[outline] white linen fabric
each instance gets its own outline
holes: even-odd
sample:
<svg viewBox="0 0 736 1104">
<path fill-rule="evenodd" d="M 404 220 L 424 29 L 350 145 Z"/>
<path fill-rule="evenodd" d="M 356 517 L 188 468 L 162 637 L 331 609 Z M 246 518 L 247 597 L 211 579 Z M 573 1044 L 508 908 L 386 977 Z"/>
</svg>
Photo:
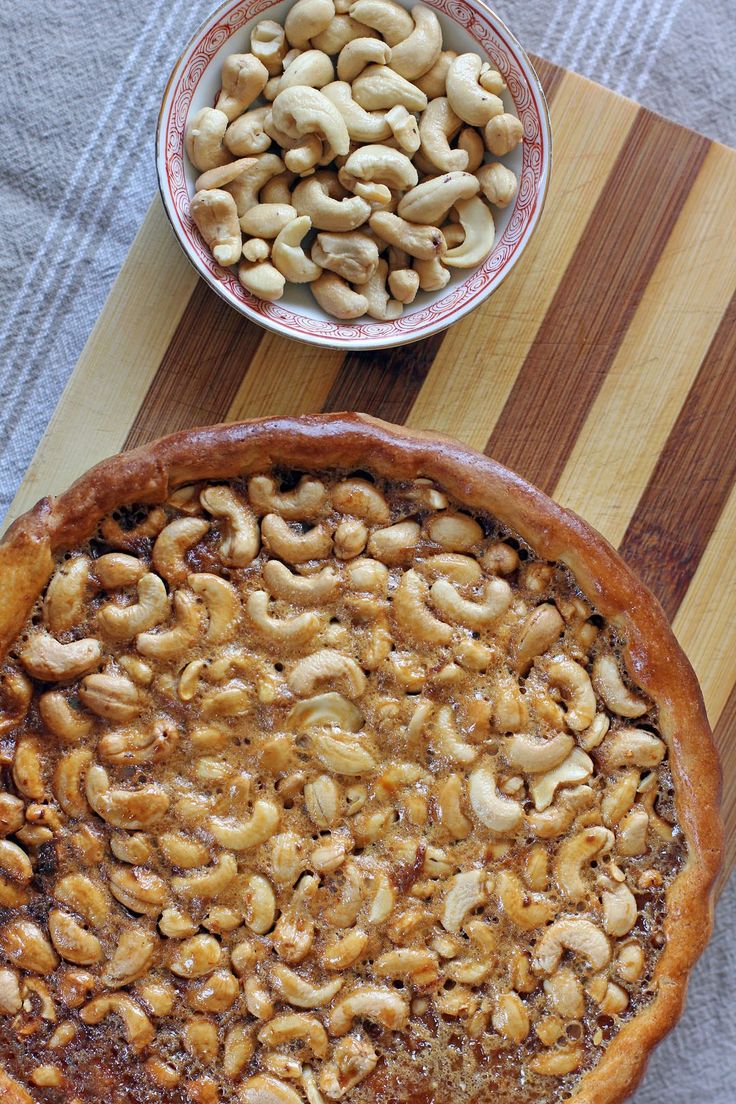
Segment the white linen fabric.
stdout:
<svg viewBox="0 0 736 1104">
<path fill-rule="evenodd" d="M 4 107 L 0 168 L 0 517 L 4 516 L 155 191 L 153 140 L 158 105 L 166 77 L 180 50 L 217 0 L 59 0 L 53 5 L 0 0 L 0 40 L 3 44 L 0 90 Z M 730 0 L 687 3 L 683 0 L 500 0 L 497 11 L 528 49 L 587 76 L 713 138 L 736 145 L 734 57 L 736 53 L 736 5 Z M 736 1066 L 736 944 L 728 930 L 736 909 L 736 879 L 720 900 L 716 935 L 695 972 L 684 1021 L 655 1053 L 634 1104 L 733 1103 Z"/>
</svg>

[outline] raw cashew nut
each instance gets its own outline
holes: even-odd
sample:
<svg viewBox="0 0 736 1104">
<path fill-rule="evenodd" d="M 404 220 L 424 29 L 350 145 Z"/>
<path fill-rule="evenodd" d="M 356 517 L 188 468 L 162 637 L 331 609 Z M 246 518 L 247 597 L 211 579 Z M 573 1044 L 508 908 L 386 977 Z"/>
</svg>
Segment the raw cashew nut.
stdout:
<svg viewBox="0 0 736 1104">
<path fill-rule="evenodd" d="M 417 86 L 406 80 L 391 68 L 385 65 L 372 64 L 366 67 L 353 82 L 352 89 L 354 98 L 359 105 L 367 110 L 387 110 L 397 105 L 401 105 L 409 111 L 423 111 L 427 105 L 427 98 Z"/>
<path fill-rule="evenodd" d="M 399 301 L 390 298 L 386 285 L 388 270 L 387 262 L 382 259 L 378 262 L 376 270 L 361 287 L 361 292 L 367 300 L 367 313 L 372 317 L 381 321 L 387 321 L 400 317 L 404 308 Z"/>
<path fill-rule="evenodd" d="M 474 769 L 469 778 L 469 797 L 471 806 L 477 818 L 487 827 L 496 833 L 503 834 L 515 831 L 523 820 L 523 809 L 520 803 L 500 793 L 497 788 L 494 772 L 490 765 L 483 765 Z"/>
<path fill-rule="evenodd" d="M 249 162 L 242 172 L 229 184 L 225 188 L 235 200 L 238 216 L 240 217 L 253 208 L 259 201 L 259 192 L 271 178 L 284 172 L 284 164 L 281 158 L 271 153 L 264 153 L 254 157 L 245 159 Z"/>
<path fill-rule="evenodd" d="M 300 140 L 285 152 L 284 159 L 287 169 L 303 176 L 310 175 L 315 166 L 323 159 L 323 143 L 317 135 L 311 134 Z"/>
<path fill-rule="evenodd" d="M 408 80 L 414 81 L 430 70 L 440 56 L 442 45 L 442 31 L 437 17 L 432 9 L 422 4 L 417 4 L 410 10 L 414 25 L 412 32 L 393 47 L 390 64 L 393 69 Z"/>
<path fill-rule="evenodd" d="M 238 267 L 238 280 L 246 289 L 259 298 L 269 301 L 275 301 L 281 298 L 284 292 L 285 284 L 285 277 L 275 266 L 266 261 L 253 263 L 243 260 Z"/>
<path fill-rule="evenodd" d="M 231 54 L 226 58 L 222 68 L 222 88 L 216 103 L 216 108 L 225 114 L 230 122 L 243 114 L 264 88 L 269 76 L 269 72 L 259 59 L 252 54 Z"/>
<path fill-rule="evenodd" d="M 466 268 L 478 266 L 492 249 L 495 236 L 495 226 L 493 216 L 487 204 L 476 195 L 470 198 L 458 200 L 455 206 L 465 237 L 462 243 L 447 251 L 443 257 L 443 263 L 452 267 Z"/>
<path fill-rule="evenodd" d="M 253 238 L 243 242 L 243 257 L 245 261 L 255 262 L 268 260 L 271 254 L 271 243 L 259 238 Z"/>
<path fill-rule="evenodd" d="M 354 142 L 378 142 L 390 138 L 392 132 L 384 114 L 380 112 L 368 112 L 353 99 L 351 85 L 342 81 L 337 81 L 325 86 L 321 92 L 331 101 L 340 113 L 347 127 L 350 140 Z"/>
<path fill-rule="evenodd" d="M 334 273 L 325 272 L 317 280 L 310 284 L 310 288 L 319 306 L 328 313 L 339 319 L 348 320 L 360 317 L 367 312 L 368 302 L 364 295 L 352 290 L 349 285 Z"/>
<path fill-rule="evenodd" d="M 229 152 L 224 145 L 224 138 L 229 122 L 228 116 L 222 111 L 205 106 L 187 121 L 185 133 L 185 143 L 187 155 L 192 164 L 201 172 L 223 165 L 230 160 Z"/>
<path fill-rule="evenodd" d="M 309 40 L 325 31 L 332 21 L 335 15 L 335 6 L 333 0 L 298 0 L 288 11 L 284 24 L 284 29 L 287 40 L 291 46 L 303 49 L 308 46 Z"/>
<path fill-rule="evenodd" d="M 271 77 L 278 75 L 282 72 L 282 62 L 287 50 L 286 36 L 283 27 L 273 20 L 261 20 L 256 24 L 251 33 L 251 41 L 250 46 L 252 54 L 264 65 Z"/>
<path fill-rule="evenodd" d="M 98 666 L 102 658 L 102 646 L 98 640 L 91 638 L 78 640 L 63 644 L 46 632 L 40 631 L 32 634 L 23 648 L 20 659 L 25 669 L 32 677 L 42 681 L 58 681 L 74 679 Z"/>
<path fill-rule="evenodd" d="M 502 98 L 485 90 L 479 82 L 483 62 L 479 55 L 472 53 L 463 53 L 453 60 L 449 68 L 446 79 L 447 97 L 454 112 L 465 122 L 474 126 L 485 126 L 494 116 L 503 114 L 504 108 Z"/>
<path fill-rule="evenodd" d="M 318 234 L 312 248 L 312 260 L 323 269 L 327 269 L 353 284 L 362 285 L 374 274 L 378 266 L 379 254 L 375 241 L 363 232 L 355 231 L 347 233 L 322 233 Z"/>
<path fill-rule="evenodd" d="M 280 231 L 275 240 L 272 251 L 272 262 L 285 278 L 294 283 L 311 283 L 320 277 L 322 269 L 319 264 L 307 257 L 301 245 L 303 239 L 312 227 L 310 216 L 303 215 L 295 218 Z"/>
<path fill-rule="evenodd" d="M 564 918 L 557 921 L 547 928 L 536 947 L 533 965 L 536 970 L 547 975 L 551 974 L 558 968 L 564 950 L 568 950 L 586 960 L 593 971 L 600 971 L 609 963 L 611 955 L 610 946 L 605 934 L 591 921 L 581 918 Z"/>
<path fill-rule="evenodd" d="M 467 154 L 468 160 L 465 167 L 466 171 L 475 173 L 481 166 L 484 160 L 485 150 L 483 141 L 477 130 L 471 127 L 464 127 L 460 132 L 457 139 L 457 148 Z"/>
<path fill-rule="evenodd" d="M 229 125 L 225 134 L 224 143 L 231 154 L 237 158 L 246 158 L 266 152 L 271 144 L 271 138 L 264 129 L 265 118 L 270 111 L 269 106 L 257 107 L 242 115 Z"/>
<path fill-rule="evenodd" d="M 399 203 L 397 210 L 399 216 L 415 223 L 440 225 L 451 208 L 459 200 L 466 199 L 476 195 L 480 186 L 478 178 L 472 174 L 463 172 L 446 172 L 445 174 L 424 182 L 406 192 Z"/>
<path fill-rule="evenodd" d="M 253 236 L 269 239 L 276 238 L 285 227 L 297 217 L 296 209 L 292 205 L 259 203 L 241 216 L 240 226 L 244 233 Z"/>
<path fill-rule="evenodd" d="M 411 35 L 415 26 L 414 21 L 406 10 L 393 0 L 356 0 L 350 6 L 349 10 L 352 17 L 356 20 L 378 31 L 382 38 L 392 47 Z"/>
<path fill-rule="evenodd" d="M 402 152 L 380 144 L 367 144 L 350 154 L 339 176 L 344 184 L 343 174 L 366 181 L 385 184 L 390 188 L 401 190 L 412 188 L 417 184 L 418 176 L 417 171 L 407 156 Z"/>
<path fill-rule="evenodd" d="M 509 113 L 496 114 L 488 121 L 484 128 L 484 138 L 487 149 L 496 156 L 504 156 L 517 147 L 523 138 L 523 125 L 517 117 Z"/>
<path fill-rule="evenodd" d="M 491 204 L 501 208 L 507 207 L 516 196 L 518 189 L 518 181 L 515 173 L 499 162 L 482 165 L 477 171 L 476 175 L 486 200 Z"/>
<path fill-rule="evenodd" d="M 321 171 L 298 183 L 291 198 L 299 216 L 310 216 L 313 227 L 319 230 L 336 231 L 351 231 L 366 222 L 371 214 L 371 208 L 367 202 L 358 196 L 342 197 L 344 193 L 334 173 Z M 356 313 L 337 317 L 357 317 Z M 330 294 L 331 286 L 328 282 L 328 293 Z"/>
<path fill-rule="evenodd" d="M 337 73 L 340 82 L 346 82 L 351 83 L 369 64 L 387 65 L 391 59 L 391 48 L 387 43 L 377 38 L 365 37 L 357 37 L 342 47 L 337 62 Z"/>
<path fill-rule="evenodd" d="M 406 998 L 393 989 L 386 989 L 373 986 L 360 986 L 336 1003 L 331 1010 L 328 1025 L 329 1033 L 335 1036 L 342 1036 L 347 1034 L 356 1018 L 367 1019 L 393 1031 L 403 1031 L 408 1021 L 409 1007 Z"/>
<path fill-rule="evenodd" d="M 440 229 L 435 226 L 417 226 L 390 212 L 377 211 L 370 216 L 369 225 L 379 238 L 405 251 L 413 257 L 423 260 L 431 260 L 438 257 L 445 257 L 447 250 L 445 239 Z"/>
<path fill-rule="evenodd" d="M 303 52 L 290 64 L 279 81 L 278 92 L 282 92 L 286 89 L 296 86 L 309 87 L 319 89 L 333 81 L 335 76 L 333 64 L 328 55 L 319 49 L 310 49 Z"/>
<path fill-rule="evenodd" d="M 273 102 L 272 109 L 273 121 L 278 128 L 293 138 L 301 138 L 309 134 L 315 133 L 328 143 L 335 157 L 349 153 L 350 141 L 347 128 L 342 116 L 331 100 L 315 88 L 291 87 L 278 94 Z"/>
</svg>

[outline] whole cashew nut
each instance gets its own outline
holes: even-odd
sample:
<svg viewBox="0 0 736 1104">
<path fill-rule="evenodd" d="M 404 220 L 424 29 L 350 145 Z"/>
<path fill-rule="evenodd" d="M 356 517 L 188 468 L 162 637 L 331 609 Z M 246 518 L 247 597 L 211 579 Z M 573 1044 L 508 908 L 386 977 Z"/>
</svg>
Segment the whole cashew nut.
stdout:
<svg viewBox="0 0 736 1104">
<path fill-rule="evenodd" d="M 344 12 L 336 15 L 325 31 L 312 39 L 312 46 L 330 55 L 338 55 L 347 44 L 359 38 L 373 36 L 374 40 L 378 40 L 377 33 L 365 25 L 360 23 Z"/>
<path fill-rule="evenodd" d="M 477 196 L 456 201 L 455 208 L 466 236 L 462 243 L 447 251 L 443 258 L 443 263 L 452 267 L 466 268 L 478 266 L 492 249 L 495 236 L 495 226 L 492 213 L 484 201 Z"/>
<path fill-rule="evenodd" d="M 341 183 L 346 184 L 350 177 L 370 182 L 381 183 L 398 190 L 414 188 L 418 180 L 417 171 L 407 156 L 402 152 L 380 144 L 367 144 L 351 153 L 339 175 Z"/>
<path fill-rule="evenodd" d="M 408 268 L 394 269 L 388 276 L 388 285 L 392 296 L 399 302 L 405 305 L 412 304 L 420 287 L 420 278 L 418 272 Z"/>
<path fill-rule="evenodd" d="M 451 273 L 441 262 L 438 256 L 430 260 L 414 259 L 414 269 L 418 277 L 420 289 L 424 291 L 435 291 L 443 289 L 451 279 Z"/>
<path fill-rule="evenodd" d="M 291 137 L 301 138 L 310 133 L 315 133 L 329 143 L 334 155 L 345 155 L 349 152 L 350 142 L 347 128 L 342 116 L 335 106 L 326 96 L 316 89 L 300 87 L 291 87 L 278 94 L 273 102 L 272 109 L 273 120 L 277 127 Z"/>
<path fill-rule="evenodd" d="M 289 87 L 304 86 L 319 89 L 334 80 L 334 68 L 332 62 L 327 54 L 317 49 L 311 49 L 303 52 L 288 66 L 280 80 L 278 88 L 279 94 Z"/>
<path fill-rule="evenodd" d="M 363 224 L 371 214 L 371 208 L 366 201 L 357 196 L 341 198 L 342 190 L 334 174 L 321 171 L 300 182 L 294 190 L 292 197 L 295 208 L 300 216 L 306 215 L 311 218 L 312 226 L 320 230 L 337 231 L 351 231 Z"/>
<path fill-rule="evenodd" d="M 236 204 L 238 216 L 242 216 L 259 202 L 259 193 L 262 187 L 274 176 L 283 172 L 285 167 L 280 157 L 270 153 L 266 153 L 248 159 L 249 163 L 235 180 L 226 186 L 226 190 L 233 196 Z"/>
<path fill-rule="evenodd" d="M 271 108 L 263 106 L 254 109 L 242 115 L 229 125 L 225 134 L 224 141 L 229 152 L 238 158 L 249 157 L 265 152 L 271 144 L 271 138 L 264 130 L 264 120 Z"/>
<path fill-rule="evenodd" d="M 388 109 L 400 104 L 410 111 L 423 111 L 427 105 L 427 98 L 417 86 L 404 78 L 389 66 L 374 64 L 365 68 L 355 80 L 352 87 L 354 99 L 367 110 Z"/>
<path fill-rule="evenodd" d="M 390 212 L 378 211 L 372 214 L 369 220 L 370 228 L 384 241 L 406 251 L 410 255 L 421 260 L 427 260 L 446 255 L 447 250 L 444 236 L 437 226 L 417 226 Z"/>
<path fill-rule="evenodd" d="M 396 105 L 387 112 L 385 118 L 390 127 L 395 139 L 403 150 L 411 155 L 417 152 L 421 143 L 417 121 L 414 115 L 410 113 L 401 105 Z"/>
<path fill-rule="evenodd" d="M 523 139 L 523 125 L 517 117 L 509 113 L 495 114 L 486 124 L 484 130 L 484 138 L 486 146 L 490 152 L 496 156 L 504 156 L 516 148 Z"/>
<path fill-rule="evenodd" d="M 246 110 L 262 91 L 269 77 L 269 72 L 259 59 L 252 54 L 232 54 L 227 57 L 222 68 L 222 88 L 217 100 L 216 108 L 225 114 L 231 123 Z"/>
<path fill-rule="evenodd" d="M 339 276 L 353 284 L 364 285 L 377 269 L 379 257 L 378 249 L 374 241 L 364 233 L 354 231 L 349 233 L 319 233 L 313 245 L 311 255 L 314 262 L 322 268 L 335 272 Z"/>
<path fill-rule="evenodd" d="M 452 108 L 463 121 L 474 126 L 484 126 L 495 116 L 503 114 L 504 106 L 500 97 L 485 90 L 478 81 L 483 63 L 481 57 L 473 53 L 463 53 L 453 60 L 449 68 L 446 79 L 447 97 Z"/>
<path fill-rule="evenodd" d="M 78 640 L 63 644 L 46 632 L 37 632 L 30 636 L 22 651 L 20 658 L 24 668 L 32 677 L 44 681 L 56 681 L 75 678 L 89 671 L 100 663 L 102 656 L 102 647 L 100 642 L 91 638 Z"/>
<path fill-rule="evenodd" d="M 229 122 L 228 116 L 222 111 L 205 106 L 187 121 L 185 133 L 185 148 L 190 161 L 200 172 L 218 167 L 228 162 L 230 158 L 228 150 L 224 147 L 224 138 Z"/>
<path fill-rule="evenodd" d="M 485 197 L 488 202 L 500 208 L 506 208 L 516 196 L 518 189 L 518 181 L 515 173 L 499 162 L 495 162 L 483 165 L 478 169 L 476 174 Z"/>
<path fill-rule="evenodd" d="M 308 215 L 295 218 L 282 229 L 277 236 L 272 249 L 272 259 L 275 266 L 284 277 L 294 283 L 309 283 L 319 278 L 322 270 L 319 265 L 307 257 L 301 245 L 302 240 L 311 228 L 311 220 Z"/>
<path fill-rule="evenodd" d="M 333 1006 L 328 1023 L 330 1034 L 340 1036 L 347 1034 L 356 1018 L 366 1018 L 391 1030 L 400 1031 L 405 1027 L 410 1012 L 406 998 L 394 990 L 372 986 L 363 986 L 355 989 Z"/>
<path fill-rule="evenodd" d="M 335 6 L 332 0 L 298 0 L 288 11 L 284 24 L 286 38 L 292 47 L 307 48 L 309 40 L 327 30 L 335 15 Z"/>
<path fill-rule="evenodd" d="M 356 0 L 350 6 L 349 11 L 353 18 L 379 32 L 383 39 L 392 47 L 412 34 L 415 25 L 413 20 L 407 11 L 393 0 Z"/>
<path fill-rule="evenodd" d="M 437 60 L 432 67 L 415 82 L 420 89 L 430 100 L 446 96 L 446 79 L 451 64 L 458 55 L 455 51 L 450 50 L 441 52 Z"/>
<path fill-rule="evenodd" d="M 216 262 L 224 266 L 235 264 L 241 256 L 242 240 L 235 201 L 230 193 L 220 189 L 210 189 L 196 192 L 190 203 L 190 212 L 195 224 L 211 250 Z"/>
<path fill-rule="evenodd" d="M 391 59 L 391 48 L 387 43 L 377 38 L 359 37 L 347 43 L 340 52 L 337 63 L 337 73 L 340 82 L 346 82 L 351 83 L 369 64 L 387 65 Z"/>
<path fill-rule="evenodd" d="M 243 232 L 251 236 L 269 239 L 276 238 L 285 227 L 297 217 L 296 209 L 292 206 L 287 204 L 275 204 L 259 203 L 243 214 L 240 220 L 240 226 Z"/>
<path fill-rule="evenodd" d="M 480 186 L 478 178 L 472 174 L 461 172 L 448 172 L 443 175 L 424 182 L 410 189 L 402 198 L 398 205 L 397 212 L 399 216 L 415 223 L 440 225 L 451 208 L 460 200 L 469 198 L 476 195 Z"/>
<path fill-rule="evenodd" d="M 391 137 L 391 129 L 383 113 L 366 111 L 353 99 L 351 87 L 346 82 L 338 81 L 330 84 L 322 89 L 323 94 L 332 102 L 340 113 L 347 127 L 350 139 L 355 142 L 377 142 Z"/>
<path fill-rule="evenodd" d="M 392 48 L 391 67 L 402 76 L 409 80 L 414 81 L 430 70 L 439 58 L 442 47 L 442 31 L 437 17 L 432 9 L 422 4 L 417 4 L 411 10 L 411 15 L 414 25 L 412 32 Z"/>
<path fill-rule="evenodd" d="M 284 160 L 288 170 L 303 175 L 308 175 L 321 160 L 323 156 L 323 143 L 317 135 L 311 134 L 302 139 L 285 152 Z"/>
<path fill-rule="evenodd" d="M 468 161 L 465 170 L 469 172 L 476 172 L 483 163 L 485 152 L 484 142 L 477 130 L 471 127 L 464 127 L 460 132 L 457 141 L 457 149 L 464 152 L 468 155 Z"/>
<path fill-rule="evenodd" d="M 434 167 L 442 172 L 461 171 L 466 169 L 468 162 L 468 154 L 459 149 L 451 149 L 449 141 L 461 128 L 463 120 L 453 111 L 446 96 L 440 96 L 429 102 L 419 121 L 420 148 L 422 153 Z"/>
<path fill-rule="evenodd" d="M 587 960 L 594 972 L 601 970 L 610 962 L 611 952 L 609 943 L 604 933 L 592 921 L 576 917 L 558 920 L 546 929 L 536 948 L 533 967 L 542 973 L 550 975 L 558 968 L 564 950 L 568 950 Z"/>
</svg>

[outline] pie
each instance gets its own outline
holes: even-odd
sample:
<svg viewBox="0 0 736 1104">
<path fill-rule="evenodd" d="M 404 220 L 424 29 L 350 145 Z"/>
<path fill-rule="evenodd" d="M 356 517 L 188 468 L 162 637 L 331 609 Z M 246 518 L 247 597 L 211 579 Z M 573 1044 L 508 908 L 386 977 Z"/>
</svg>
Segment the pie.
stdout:
<svg viewBox="0 0 736 1104">
<path fill-rule="evenodd" d="M 697 683 L 656 602 L 599 535 L 494 461 L 436 435 L 409 432 L 359 415 L 329 415 L 224 426 L 183 433 L 102 463 L 57 499 L 45 499 L 12 526 L 0 548 L 1 765 L 0 822 L 0 1101 L 281 1104 L 576 1101 L 612 1104 L 633 1090 L 651 1049 L 680 1015 L 688 971 L 707 941 L 721 848 L 717 763 Z"/>
</svg>

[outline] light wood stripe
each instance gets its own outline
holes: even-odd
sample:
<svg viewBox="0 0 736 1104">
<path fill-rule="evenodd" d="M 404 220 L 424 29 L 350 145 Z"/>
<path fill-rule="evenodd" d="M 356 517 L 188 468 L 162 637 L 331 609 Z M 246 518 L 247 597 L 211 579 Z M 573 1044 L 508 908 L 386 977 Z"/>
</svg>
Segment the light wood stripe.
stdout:
<svg viewBox="0 0 736 1104">
<path fill-rule="evenodd" d="M 97 323 L 88 340 L 8 513 L 7 523 L 33 505 L 41 496 L 62 491 L 93 464 L 120 449 L 198 280 L 173 235 L 160 201 L 156 196 L 135 239 Z"/>
<path fill-rule="evenodd" d="M 279 415 L 293 415 L 321 410 L 343 362 L 342 352 L 304 346 L 271 334 L 266 334 L 259 345 L 226 416 L 227 421 Z"/>
<path fill-rule="evenodd" d="M 729 497 L 674 620 L 673 627 L 699 678 L 711 724 L 715 726 L 719 722 L 732 688 L 736 685 L 736 573 L 733 569 L 734 539 L 736 535 L 736 486 Z M 732 733 L 736 747 L 736 724 Z"/>
<path fill-rule="evenodd" d="M 221 421 L 232 403 L 245 372 L 265 332 L 260 327 L 243 318 L 200 281 L 190 299 L 127 437 L 124 446 L 130 448 L 180 429 Z"/>
<path fill-rule="evenodd" d="M 734 153 L 715 143 L 710 149 L 615 360 L 592 407 L 555 490 L 555 498 L 597 527 L 615 546 L 621 542 L 637 506 L 643 482 L 649 478 L 736 287 L 736 254 L 732 237 L 733 213 L 736 209 L 736 176 L 730 170 Z"/>
<path fill-rule="evenodd" d="M 406 422 L 409 426 L 431 428 L 453 435 L 479 449 L 483 449 L 579 241 L 580 236 L 623 147 L 637 113 L 636 105 L 619 97 L 587 98 L 585 112 L 579 110 L 580 100 L 588 86 L 580 77 L 567 73 L 560 82 L 551 105 L 554 140 L 554 166 L 545 210 L 539 227 L 518 266 L 487 303 L 449 331 Z"/>
<path fill-rule="evenodd" d="M 736 373 L 732 370 L 736 357 L 736 300 L 734 296 L 722 319 L 698 374 L 678 415 L 675 425 L 659 458 L 621 544 L 620 550 L 656 594 L 671 619 L 675 615 L 736 480 L 736 449 L 734 445 L 734 417 L 736 413 Z M 686 497 L 682 492 L 683 486 L 689 489 Z"/>
<path fill-rule="evenodd" d="M 736 702 L 736 686 L 732 690 L 714 734 L 720 752 L 724 781 L 722 804 L 722 812 L 725 830 L 725 850 L 724 865 L 719 882 L 720 889 L 724 886 L 729 874 L 736 864 L 736 788 L 733 784 L 733 780 L 736 776 Z"/>
<path fill-rule="evenodd" d="M 642 109 L 593 213 L 487 445 L 486 451 L 550 493 L 557 483 L 583 423 L 623 339 L 638 304 L 697 175 L 708 148 L 707 140 Z M 632 203 L 632 180 L 636 181 L 636 203 Z"/>
</svg>

